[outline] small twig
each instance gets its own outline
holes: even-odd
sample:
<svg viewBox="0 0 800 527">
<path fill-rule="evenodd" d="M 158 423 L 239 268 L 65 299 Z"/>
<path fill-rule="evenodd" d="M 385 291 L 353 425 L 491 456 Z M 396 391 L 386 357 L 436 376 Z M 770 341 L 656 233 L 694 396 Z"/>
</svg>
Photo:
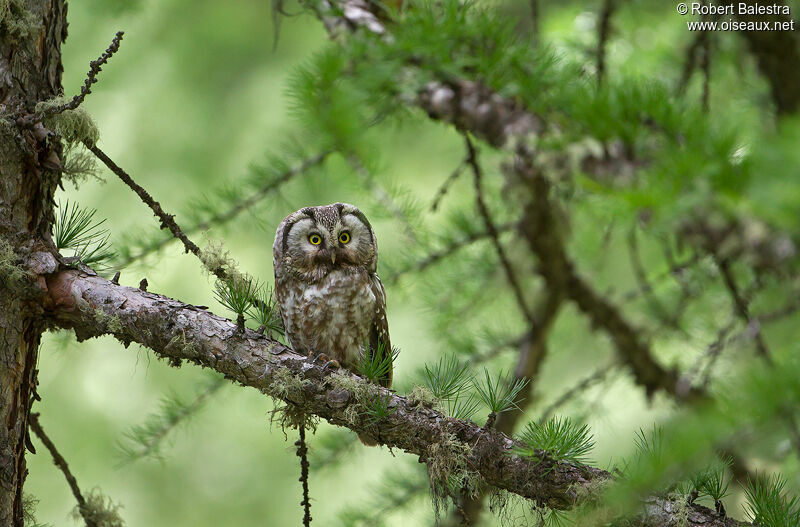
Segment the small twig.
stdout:
<svg viewBox="0 0 800 527">
<path fill-rule="evenodd" d="M 694 70 L 697 65 L 697 53 L 703 42 L 703 32 L 699 32 L 692 41 L 687 49 L 681 76 L 677 86 L 677 92 L 679 95 L 685 93 L 688 84 Z"/>
<path fill-rule="evenodd" d="M 693 257 L 683 262 L 668 261 L 669 267 L 668 269 L 653 276 L 647 279 L 648 283 L 657 283 L 667 278 L 683 271 L 699 262 L 701 258 L 697 255 L 694 255 Z M 634 300 L 639 297 L 642 293 L 641 287 L 637 287 L 620 295 L 618 299 L 620 304 L 624 304 Z M 686 285 L 682 283 L 682 288 Z"/>
<path fill-rule="evenodd" d="M 699 363 L 703 358 L 708 357 L 708 361 L 703 369 L 700 386 L 705 390 L 708 388 L 713 368 L 726 345 L 729 336 L 736 324 L 736 316 L 734 313 L 726 325 L 720 328 L 715 339 L 707 348 L 705 353 L 683 376 L 689 380 L 699 368 Z"/>
<path fill-rule="evenodd" d="M 51 454 L 54 463 L 62 472 L 78 504 L 78 509 L 85 522 L 88 527 L 97 527 L 97 525 L 87 513 L 86 506 L 86 501 L 80 490 L 76 479 L 70 470 L 65 458 L 61 455 L 52 441 L 46 434 L 41 426 L 38 413 L 30 413 L 29 418 L 29 426 Z"/>
<path fill-rule="evenodd" d="M 540 24 L 539 0 L 530 0 L 531 21 L 532 27 L 531 32 L 532 38 L 532 42 L 535 47 L 539 42 Z"/>
<path fill-rule="evenodd" d="M 520 347 L 522 343 L 531 338 L 531 332 L 529 331 L 521 335 L 503 340 L 484 353 L 477 354 L 469 361 L 474 365 L 478 365 L 491 360 L 500 355 L 504 351 L 508 349 Z"/>
<path fill-rule="evenodd" d="M 467 133 L 463 134 L 468 153 L 467 162 L 473 171 L 477 208 L 484 222 L 487 231 L 491 239 L 503 269 L 514 293 L 519 309 L 532 328 L 538 327 L 538 323 L 526 303 L 522 290 L 512 266 L 499 239 L 499 232 L 492 219 L 484 199 L 481 186 L 482 172 L 477 151 Z"/>
<path fill-rule="evenodd" d="M 146 425 L 139 425 L 135 427 L 126 435 L 141 446 L 136 450 L 123 446 L 123 453 L 126 457 L 123 462 L 131 462 L 152 455 L 157 457 L 163 440 L 182 423 L 201 410 L 208 400 L 226 384 L 226 380 L 220 376 L 194 396 L 193 400 L 186 405 L 179 408 L 177 412 L 161 422 L 159 428 L 150 432 L 151 428 Z M 147 436 L 143 436 L 137 433 L 137 430 L 147 430 Z"/>
<path fill-rule="evenodd" d="M 700 58 L 700 68 L 703 74 L 702 107 L 704 113 L 709 113 L 710 95 L 710 65 L 711 45 L 710 32 L 706 31 L 702 31 L 702 44 Z"/>
<path fill-rule="evenodd" d="M 97 83 L 97 76 L 107 62 L 119 49 L 124 32 L 118 31 L 109 46 L 98 59 L 90 62 L 90 69 L 79 93 L 73 97 L 67 102 L 61 105 L 50 108 L 43 112 L 43 116 L 50 116 L 58 114 L 68 110 L 73 110 L 79 107 L 82 103 L 87 95 L 91 93 L 92 84 Z"/>
<path fill-rule="evenodd" d="M 559 398 L 542 411 L 539 421 L 543 423 L 549 419 L 554 412 L 576 396 L 595 384 L 602 381 L 613 369 L 617 365 L 614 361 L 597 369 L 590 375 L 580 381 L 561 395 Z"/>
<path fill-rule="evenodd" d="M 432 252 L 411 266 L 397 271 L 392 274 L 387 278 L 386 283 L 392 284 L 397 282 L 401 276 L 413 271 L 418 273 L 424 271 L 429 267 L 450 256 L 462 249 L 474 243 L 492 237 L 488 231 L 482 231 L 469 234 L 465 237 L 448 245 L 441 249 Z M 496 226 L 498 233 L 504 233 L 513 229 L 515 224 L 509 222 Z"/>
<path fill-rule="evenodd" d="M 652 286 L 648 281 L 641 259 L 636 231 L 636 227 L 632 227 L 629 233 L 628 240 L 628 248 L 629 258 L 635 277 L 639 284 L 639 289 L 659 319 L 670 327 L 678 329 L 678 322 L 669 315 L 666 309 L 655 294 Z"/>
<path fill-rule="evenodd" d="M 330 155 L 332 151 L 325 151 L 302 161 L 299 165 L 288 169 L 278 177 L 259 188 L 251 195 L 241 201 L 235 203 L 227 209 L 185 229 L 184 232 L 187 236 L 210 228 L 214 225 L 219 225 L 229 222 L 246 210 L 250 209 L 261 200 L 294 177 L 323 162 Z M 140 249 L 139 253 L 131 256 L 120 262 L 119 266 L 124 267 L 157 251 L 172 241 L 175 237 L 167 237 Z"/>
<path fill-rule="evenodd" d="M 756 347 L 759 354 L 771 365 L 772 361 L 770 354 L 762 335 L 760 329 L 758 322 L 752 319 L 749 312 L 748 300 L 741 294 L 731 270 L 729 261 L 714 254 L 714 259 L 721 273 L 725 285 L 731 297 L 738 315 L 745 323 L 749 330 L 753 331 Z"/>
<path fill-rule="evenodd" d="M 611 21 L 617 4 L 617 0 L 604 0 L 603 6 L 601 11 L 598 29 L 598 42 L 596 52 L 596 58 L 597 80 L 598 86 L 602 85 L 606 67 L 606 50 L 607 44 L 611 31 Z"/>
<path fill-rule="evenodd" d="M 373 195 L 378 203 L 380 204 L 398 220 L 403 226 L 405 233 L 412 242 L 417 242 L 418 240 L 410 219 L 406 213 L 395 201 L 387 191 L 375 181 L 372 175 L 369 171 L 355 154 L 350 153 L 345 155 L 346 159 L 355 173 L 360 177 L 362 182 Z"/>
<path fill-rule="evenodd" d="M 174 215 L 169 214 L 164 211 L 161 206 L 144 188 L 139 185 L 120 167 L 101 150 L 96 145 L 86 144 L 84 145 L 128 186 L 132 189 L 147 206 L 150 207 L 156 217 L 160 220 L 162 229 L 166 228 L 172 233 L 174 237 L 180 240 L 183 244 L 187 253 L 191 252 L 202 261 L 202 252 L 200 248 L 186 236 L 174 219 Z M 209 270 L 221 280 L 225 280 L 227 275 L 221 267 Z"/>
<path fill-rule="evenodd" d="M 440 206 L 441 202 L 446 195 L 453 183 L 460 177 L 466 161 L 464 159 L 440 186 L 436 193 L 430 208 L 431 212 L 436 212 Z"/>
<path fill-rule="evenodd" d="M 309 464 L 307 458 L 307 446 L 305 440 L 305 427 L 302 423 L 298 426 L 299 432 L 299 439 L 295 444 L 297 448 L 296 456 L 300 457 L 301 473 L 299 480 L 302 484 L 303 500 L 299 503 L 304 507 L 303 527 L 309 527 L 312 519 L 310 512 L 310 506 L 308 482 L 308 474 Z"/>
</svg>

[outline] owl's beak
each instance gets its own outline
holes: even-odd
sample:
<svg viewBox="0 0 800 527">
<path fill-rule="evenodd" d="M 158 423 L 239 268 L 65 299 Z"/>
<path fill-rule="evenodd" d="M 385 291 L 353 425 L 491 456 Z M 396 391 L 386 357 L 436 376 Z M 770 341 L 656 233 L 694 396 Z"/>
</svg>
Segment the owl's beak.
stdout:
<svg viewBox="0 0 800 527">
<path fill-rule="evenodd" d="M 335 252 L 332 252 L 331 255 L 331 260 L 332 264 L 335 264 L 336 256 Z"/>
</svg>

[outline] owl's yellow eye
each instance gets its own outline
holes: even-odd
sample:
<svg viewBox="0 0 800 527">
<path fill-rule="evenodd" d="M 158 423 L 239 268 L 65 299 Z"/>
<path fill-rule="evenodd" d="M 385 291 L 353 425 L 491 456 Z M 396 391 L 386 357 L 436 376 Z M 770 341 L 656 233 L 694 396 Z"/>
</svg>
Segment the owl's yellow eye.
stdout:
<svg viewBox="0 0 800 527">
<path fill-rule="evenodd" d="M 322 237 L 317 234 L 311 234 L 308 239 L 311 244 L 316 245 L 320 245 L 322 241 Z"/>
<path fill-rule="evenodd" d="M 344 244 L 348 244 L 351 239 L 350 234 L 347 232 L 343 232 L 339 234 L 339 241 Z"/>
</svg>

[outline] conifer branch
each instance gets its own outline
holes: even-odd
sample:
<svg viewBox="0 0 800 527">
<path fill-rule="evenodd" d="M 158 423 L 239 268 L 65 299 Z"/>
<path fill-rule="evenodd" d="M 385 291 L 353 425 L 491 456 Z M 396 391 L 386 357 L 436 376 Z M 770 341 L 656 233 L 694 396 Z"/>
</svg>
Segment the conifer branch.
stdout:
<svg viewBox="0 0 800 527">
<path fill-rule="evenodd" d="M 685 394 L 677 394 L 678 373 L 674 370 L 667 370 L 655 361 L 652 351 L 639 332 L 623 316 L 618 307 L 598 293 L 578 274 L 572 261 L 568 258 L 558 224 L 557 215 L 550 197 L 550 184 L 533 164 L 532 160 L 524 155 L 518 155 L 513 167 L 508 169 L 528 187 L 529 197 L 521 224 L 521 231 L 532 251 L 539 259 L 539 271 L 552 287 L 562 291 L 565 296 L 574 302 L 590 319 L 595 326 L 603 329 L 613 341 L 621 359 L 631 368 L 636 382 L 644 388 L 649 397 L 660 390 L 679 397 L 697 398 L 702 396 L 697 390 L 691 389 Z"/>
<path fill-rule="evenodd" d="M 591 488 L 612 476 L 600 469 L 563 462 L 540 461 L 508 454 L 523 445 L 496 430 L 488 430 L 473 423 L 448 417 L 345 372 L 335 372 L 298 354 L 274 340 L 250 330 L 239 331 L 234 323 L 199 308 L 159 295 L 120 285 L 75 269 L 49 274 L 44 282 L 47 288 L 43 302 L 48 321 L 59 327 L 74 330 L 79 341 L 109 333 L 124 343 L 136 342 L 154 351 L 158 356 L 176 363 L 184 360 L 213 369 L 233 381 L 285 401 L 309 415 L 316 415 L 332 423 L 378 439 L 383 444 L 420 456 L 424 462 L 433 462 L 431 446 L 454 441 L 469 447 L 464 450 L 465 463 L 488 484 L 557 509 L 571 508 L 583 498 L 591 496 Z M 363 392 L 368 396 L 382 397 L 393 410 L 377 423 L 360 410 L 359 394 Z M 692 509 L 697 521 L 688 525 L 743 525 L 732 520 L 714 524 L 714 512 L 692 504 Z M 675 510 L 676 505 L 667 498 L 648 499 L 648 508 L 657 506 L 663 511 Z M 114 324 L 97 325 L 97 310 L 114 319 Z M 634 526 L 652 525 L 643 519 Z"/>
<path fill-rule="evenodd" d="M 477 242 L 492 238 L 488 230 L 483 231 L 473 232 L 468 234 L 462 238 L 430 253 L 425 257 L 410 266 L 396 271 L 387 277 L 386 283 L 391 284 L 397 283 L 401 277 L 412 272 L 417 273 L 424 271 L 430 267 L 455 254 L 459 251 Z M 495 226 L 498 235 L 510 231 L 515 228 L 515 224 L 511 222 Z"/>
<path fill-rule="evenodd" d="M 347 160 L 353 170 L 359 177 L 366 188 L 371 192 L 378 203 L 396 219 L 402 224 L 405 233 L 410 240 L 414 242 L 418 242 L 411 219 L 405 211 L 399 206 L 388 192 L 374 180 L 373 176 L 357 155 L 351 153 L 346 155 Z"/>
<path fill-rule="evenodd" d="M 254 206 L 263 199 L 295 177 L 324 162 L 333 151 L 325 151 L 305 159 L 297 165 L 286 170 L 278 177 L 267 182 L 245 198 L 232 204 L 226 209 L 214 214 L 203 220 L 183 229 L 184 233 L 188 236 L 207 230 L 214 226 L 226 224 Z M 174 240 L 175 236 L 169 236 L 156 241 L 144 247 L 135 255 L 131 255 L 120 261 L 120 267 L 125 267 L 136 261 L 140 260 L 161 249 Z"/>
<path fill-rule="evenodd" d="M 531 328 L 537 328 L 540 324 L 534 317 L 532 312 L 528 306 L 520 283 L 502 244 L 499 237 L 499 233 L 484 199 L 481 183 L 482 173 L 477 151 L 468 134 L 463 134 L 468 154 L 466 159 L 473 173 L 476 201 L 478 211 L 483 220 L 487 232 L 491 240 L 506 277 L 514 294 L 517 306 Z"/>
<path fill-rule="evenodd" d="M 96 522 L 92 519 L 87 509 L 87 503 L 80 489 L 76 479 L 69 467 L 67 462 L 57 449 L 55 445 L 43 429 L 39 421 L 39 413 L 29 413 L 29 426 L 44 445 L 50 453 L 54 463 L 63 474 L 67 482 L 78 505 L 78 510 L 84 520 L 87 527 L 99 527 Z"/>
<path fill-rule="evenodd" d="M 158 202 L 142 187 L 133 180 L 131 176 L 120 167 L 100 149 L 95 145 L 86 144 L 85 146 L 99 159 L 132 190 L 138 195 L 142 202 L 146 204 L 160 221 L 162 229 L 168 229 L 174 237 L 181 241 L 187 253 L 192 252 L 199 260 L 203 261 L 201 249 L 192 241 L 188 237 L 181 229 L 175 220 L 173 215 L 166 213 Z M 227 273 L 220 267 L 209 270 L 220 279 L 224 281 L 227 277 Z"/>
<path fill-rule="evenodd" d="M 82 103 L 87 95 L 91 93 L 91 88 L 93 84 L 97 82 L 97 76 L 108 61 L 119 49 L 124 33 L 123 31 L 118 31 L 107 49 L 95 60 L 90 62 L 90 69 L 85 80 L 80 92 L 67 102 L 61 105 L 46 109 L 43 113 L 46 118 L 68 110 L 73 110 L 79 107 Z"/>
<path fill-rule="evenodd" d="M 598 41 L 596 51 L 596 73 L 598 87 L 603 84 L 606 67 L 606 50 L 612 29 L 612 18 L 616 9 L 619 0 L 604 0 L 599 18 L 598 31 Z"/>
<path fill-rule="evenodd" d="M 60 327 L 74 329 L 79 341 L 103 334 L 111 334 L 124 343 L 136 342 L 153 350 L 158 356 L 176 363 L 184 360 L 214 369 L 234 381 L 290 403 L 309 415 L 316 415 L 336 424 L 378 439 L 381 443 L 409 452 L 429 461 L 430 447 L 447 440 L 470 446 L 465 452 L 467 465 L 477 472 L 486 483 L 558 508 L 571 507 L 579 497 L 581 489 L 592 485 L 592 481 L 609 479 L 609 474 L 599 469 L 563 464 L 540 464 L 508 454 L 518 443 L 499 432 L 485 429 L 471 422 L 449 418 L 347 373 L 335 372 L 296 353 L 274 340 L 248 329 L 239 332 L 236 324 L 199 308 L 166 297 L 124 286 L 72 269 L 48 276 L 45 304 L 49 320 Z M 378 422 L 371 421 L 353 392 L 340 386 L 357 386 L 357 392 L 384 398 L 393 411 Z M 115 323 L 99 327 L 96 321 L 97 309 L 114 319 Z"/>
<path fill-rule="evenodd" d="M 431 212 L 436 212 L 438 209 L 442 201 L 451 187 L 460 176 L 464 167 L 465 161 L 462 161 L 445 180 L 438 189 L 435 194 L 430 207 Z"/>
</svg>

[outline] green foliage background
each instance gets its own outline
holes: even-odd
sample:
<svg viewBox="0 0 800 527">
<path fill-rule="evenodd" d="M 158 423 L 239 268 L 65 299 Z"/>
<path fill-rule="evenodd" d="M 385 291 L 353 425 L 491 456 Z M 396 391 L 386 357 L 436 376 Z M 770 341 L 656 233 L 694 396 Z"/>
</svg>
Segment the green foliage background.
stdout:
<svg viewBox="0 0 800 527">
<path fill-rule="evenodd" d="M 295 158 L 299 148 L 315 154 L 322 146 L 313 133 L 315 125 L 350 138 L 360 93 L 328 112 L 328 121 L 315 123 L 292 90 L 304 84 L 300 68 L 323 64 L 329 43 L 321 24 L 310 15 L 283 17 L 278 48 L 274 51 L 269 1 L 143 1 L 127 4 L 98 0 L 70 3 L 68 39 L 64 49 L 66 95 L 78 92 L 88 66 L 119 28 L 126 32 L 121 51 L 112 59 L 84 105 L 101 128 L 100 146 L 181 221 L 199 208 L 241 188 L 252 163 L 270 165 L 270 156 Z M 129 525 L 297 525 L 301 521 L 299 467 L 292 449 L 294 435 L 268 423 L 272 402 L 257 392 L 224 385 L 198 416 L 171 436 L 162 459 L 122 464 L 119 443 L 131 426 L 142 423 L 173 392 L 190 399 L 210 377 L 191 365 L 175 370 L 135 345 L 126 350 L 110 337 L 77 345 L 70 334 L 47 334 L 40 359 L 41 421 L 87 491 L 95 486 L 124 506 L 122 514 Z M 465 270 L 491 268 L 483 250 L 467 250 L 462 256 L 427 271 L 427 278 L 407 277 L 387 286 L 391 342 L 403 350 L 395 366 L 395 383 L 401 392 L 420 380 L 419 367 L 438 360 L 444 344 L 479 334 L 488 326 L 500 331 L 517 317 L 512 304 L 490 294 L 501 280 L 457 282 Z M 379 182 L 415 214 L 424 214 L 424 242 L 447 237 L 456 209 L 470 210 L 472 198 L 469 180 L 463 176 L 445 199 L 444 212 L 427 212 L 434 193 L 463 158 L 463 143 L 452 130 L 417 113 L 370 130 L 353 145 Z M 384 277 L 421 255 L 340 156 L 335 156 L 321 169 L 297 178 L 231 224 L 208 232 L 210 240 L 222 240 L 242 269 L 267 282 L 272 278 L 271 246 L 276 225 L 288 213 L 303 206 L 341 201 L 356 203 L 374 222 L 381 250 L 379 273 Z M 797 127 L 785 122 L 784 144 L 767 144 L 771 122 L 766 111 L 769 90 L 735 34 L 716 38 L 710 105 L 716 122 L 752 138 L 760 167 L 776 166 L 775 172 L 754 174 L 765 182 L 743 206 L 763 213 L 782 227 L 796 230 L 800 185 L 780 179 Z M 626 3 L 615 18 L 616 32 L 609 43 L 608 76 L 656 80 L 673 89 L 691 36 L 672 5 L 639 0 Z M 618 463 L 635 450 L 635 432 L 669 418 L 676 409 L 662 395 L 649 402 L 626 374 L 616 374 L 569 405 L 563 413 L 589 425 L 597 443 L 591 457 L 598 467 Z M 406 473 L 419 480 L 417 459 L 355 443 L 337 466 L 310 467 L 313 524 L 338 526 L 342 509 L 367 503 L 382 482 Z M 529 419 L 574 383 L 611 359 L 612 347 L 570 305 L 559 318 L 550 340 L 550 354 L 535 385 L 541 397 L 530 411 Z M 606 247 L 593 227 L 654 197 L 643 193 L 623 203 L 588 200 L 573 212 L 570 251 L 593 266 L 587 271 L 614 292 L 635 288 L 622 236 Z M 121 284 L 134 285 L 147 276 L 150 290 L 226 313 L 213 297 L 213 286 L 196 261 L 173 243 L 160 253 L 122 271 Z M 110 174 L 104 183 L 89 179 L 77 190 L 70 186 L 59 196 L 97 209 L 120 246 L 131 243 L 133 233 L 157 239 L 157 225 L 148 209 Z M 590 70 L 599 2 L 541 2 L 543 39 L 558 53 Z M 29 459 L 28 492 L 38 497 L 37 520 L 55 525 L 68 524 L 74 498 L 44 449 Z M 707 294 L 692 313 L 689 330 L 695 343 L 713 341 L 715 326 L 728 314 L 723 290 Z M 764 435 L 762 469 L 782 469 L 792 490 L 798 488 L 797 457 L 788 456 L 781 467 L 770 458 L 787 444 Z M 423 491 L 411 507 L 382 518 L 392 525 L 431 524 L 433 512 Z M 526 1 L 490 3 L 517 22 L 513 30 L 524 36 L 530 27 Z M 602 138 L 605 125 L 626 119 L 588 104 L 571 110 L 578 116 L 596 112 L 592 132 Z M 685 348 L 671 342 L 658 352 L 663 361 L 691 364 Z M 405 34 L 409 42 L 428 39 L 432 60 L 438 60 L 436 27 L 427 27 L 427 34 Z M 467 306 L 486 302 L 494 309 L 490 318 L 453 315 Z M 690 172 L 704 163 L 702 152 L 663 169 Z M 313 453 L 335 432 L 324 422 L 309 442 Z M 779 341 L 791 342 L 797 317 L 774 329 Z M 499 173 L 488 150 L 492 191 L 499 194 Z M 514 353 L 504 353 L 491 366 L 508 370 L 514 363 Z M 689 100 L 699 99 L 699 78 L 696 74 L 686 93 Z M 524 242 L 505 237 L 510 253 L 519 253 Z M 641 93 L 631 88 L 630 95 L 658 99 L 660 91 Z M 736 491 L 727 509 L 740 517 Z M 735 186 L 736 181 L 724 180 L 719 187 Z"/>
</svg>

